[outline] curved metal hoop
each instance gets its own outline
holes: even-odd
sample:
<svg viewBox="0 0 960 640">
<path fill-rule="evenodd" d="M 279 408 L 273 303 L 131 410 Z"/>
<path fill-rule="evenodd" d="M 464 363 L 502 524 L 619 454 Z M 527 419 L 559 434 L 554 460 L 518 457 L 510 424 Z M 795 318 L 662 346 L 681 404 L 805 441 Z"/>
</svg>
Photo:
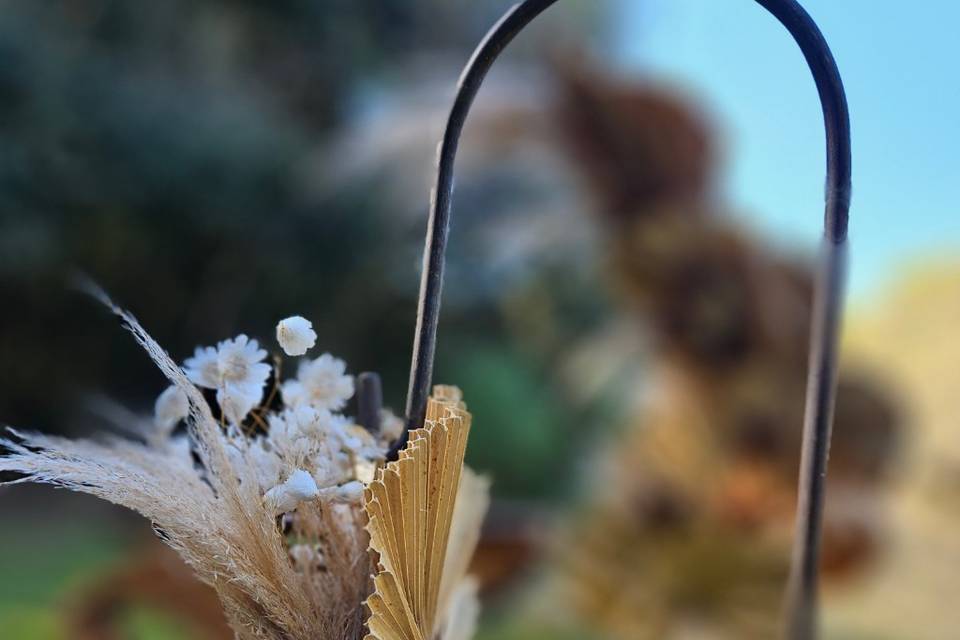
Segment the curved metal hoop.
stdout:
<svg viewBox="0 0 960 640">
<path fill-rule="evenodd" d="M 795 0 L 755 0 L 786 27 L 802 51 L 816 83 L 822 105 L 826 132 L 827 168 L 823 247 L 814 303 L 799 484 L 795 543 L 787 594 L 785 635 L 792 640 L 816 637 L 816 606 L 819 548 L 826 473 L 836 388 L 837 334 L 842 309 L 848 215 L 851 190 L 851 153 L 849 117 L 844 89 L 834 58 L 817 25 Z M 440 147 L 437 180 L 431 197 L 406 410 L 406 429 L 391 451 L 392 457 L 405 445 L 408 431 L 422 426 L 431 382 L 450 217 L 454 161 L 465 120 L 486 75 L 497 57 L 521 30 L 558 0 L 527 0 L 512 7 L 488 33 L 474 52 L 462 74 Z"/>
</svg>

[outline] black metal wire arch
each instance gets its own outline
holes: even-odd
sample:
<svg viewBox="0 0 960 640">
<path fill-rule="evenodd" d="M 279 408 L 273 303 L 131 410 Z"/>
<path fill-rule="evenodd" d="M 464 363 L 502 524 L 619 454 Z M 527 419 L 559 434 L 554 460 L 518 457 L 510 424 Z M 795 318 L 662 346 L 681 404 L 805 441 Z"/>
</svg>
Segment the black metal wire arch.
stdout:
<svg viewBox="0 0 960 640">
<path fill-rule="evenodd" d="M 819 546 L 828 455 L 836 387 L 837 339 L 844 292 L 848 215 L 851 192 L 851 150 L 848 107 L 840 75 L 831 52 L 815 22 L 796 0 L 755 0 L 777 18 L 797 42 L 813 75 L 822 105 L 826 134 L 827 177 L 823 244 L 814 301 L 794 548 L 786 600 L 785 636 L 793 640 L 815 638 Z M 459 141 L 470 108 L 486 75 L 498 56 L 521 30 L 558 0 L 527 0 L 512 7 L 488 33 L 472 55 L 461 76 L 439 150 L 438 169 L 428 220 L 406 411 L 406 429 L 389 453 L 392 459 L 405 444 L 409 430 L 422 426 L 432 377 L 454 177 L 453 168 Z"/>
</svg>

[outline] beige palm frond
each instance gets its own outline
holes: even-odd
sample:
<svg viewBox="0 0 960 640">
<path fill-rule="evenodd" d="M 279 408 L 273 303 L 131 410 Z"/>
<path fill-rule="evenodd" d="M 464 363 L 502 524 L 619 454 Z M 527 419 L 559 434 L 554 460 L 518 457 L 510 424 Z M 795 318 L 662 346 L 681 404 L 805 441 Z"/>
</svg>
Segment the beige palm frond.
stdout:
<svg viewBox="0 0 960 640">
<path fill-rule="evenodd" d="M 378 573 L 374 577 L 375 592 L 367 599 L 369 640 L 425 640 L 470 637 L 476 615 L 475 590 L 465 578 L 467 567 L 476 545 L 482 520 L 488 505 L 488 482 L 464 467 L 463 461 L 471 420 L 457 388 L 437 386 L 428 404 L 424 427 L 411 432 L 409 443 L 398 460 L 385 466 L 366 490 L 365 507 L 369 518 L 370 548 L 379 555 Z"/>
</svg>

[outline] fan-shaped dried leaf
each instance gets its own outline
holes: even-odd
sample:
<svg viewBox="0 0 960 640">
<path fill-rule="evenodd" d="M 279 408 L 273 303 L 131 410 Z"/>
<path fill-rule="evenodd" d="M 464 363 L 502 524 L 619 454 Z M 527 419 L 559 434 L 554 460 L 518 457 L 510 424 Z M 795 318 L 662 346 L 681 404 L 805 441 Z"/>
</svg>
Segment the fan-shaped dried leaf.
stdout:
<svg viewBox="0 0 960 640">
<path fill-rule="evenodd" d="M 448 630 L 457 630 L 457 637 L 469 637 L 473 627 L 476 610 L 475 589 L 461 588 L 469 561 L 477 542 L 480 527 L 488 502 L 487 481 L 464 469 L 463 460 L 472 418 L 460 399 L 459 389 L 437 386 L 429 403 L 424 427 L 411 432 L 408 446 L 397 461 L 387 464 L 368 487 L 365 496 L 365 505 L 369 518 L 370 548 L 379 554 L 379 572 L 374 578 L 375 592 L 367 599 L 369 640 L 419 640 L 446 639 Z"/>
</svg>

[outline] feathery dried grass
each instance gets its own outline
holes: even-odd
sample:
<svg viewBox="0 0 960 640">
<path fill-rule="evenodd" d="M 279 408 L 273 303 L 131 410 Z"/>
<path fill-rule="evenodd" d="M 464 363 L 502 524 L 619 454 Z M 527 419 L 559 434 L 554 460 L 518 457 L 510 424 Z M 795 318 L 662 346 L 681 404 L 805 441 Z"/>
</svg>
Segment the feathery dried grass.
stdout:
<svg viewBox="0 0 960 640">
<path fill-rule="evenodd" d="M 288 551 L 288 543 L 262 497 L 255 472 L 256 464 L 247 451 L 231 447 L 230 436 L 222 430 L 200 392 L 132 315 L 116 306 L 102 291 L 92 292 L 122 320 L 160 369 L 190 400 L 189 447 L 200 463 L 196 464 L 184 446 L 144 444 L 114 438 L 74 440 L 13 431 L 0 444 L 8 453 L 0 458 L 0 470 L 24 474 L 17 482 L 39 482 L 88 493 L 139 512 L 151 521 L 156 531 L 194 570 L 198 577 L 216 589 L 237 638 L 275 640 L 294 638 L 356 638 L 362 636 L 361 604 L 368 591 L 370 569 L 360 507 L 317 501 L 302 509 L 294 524 L 295 534 L 312 543 L 326 562 L 321 566 L 295 568 Z"/>
</svg>

